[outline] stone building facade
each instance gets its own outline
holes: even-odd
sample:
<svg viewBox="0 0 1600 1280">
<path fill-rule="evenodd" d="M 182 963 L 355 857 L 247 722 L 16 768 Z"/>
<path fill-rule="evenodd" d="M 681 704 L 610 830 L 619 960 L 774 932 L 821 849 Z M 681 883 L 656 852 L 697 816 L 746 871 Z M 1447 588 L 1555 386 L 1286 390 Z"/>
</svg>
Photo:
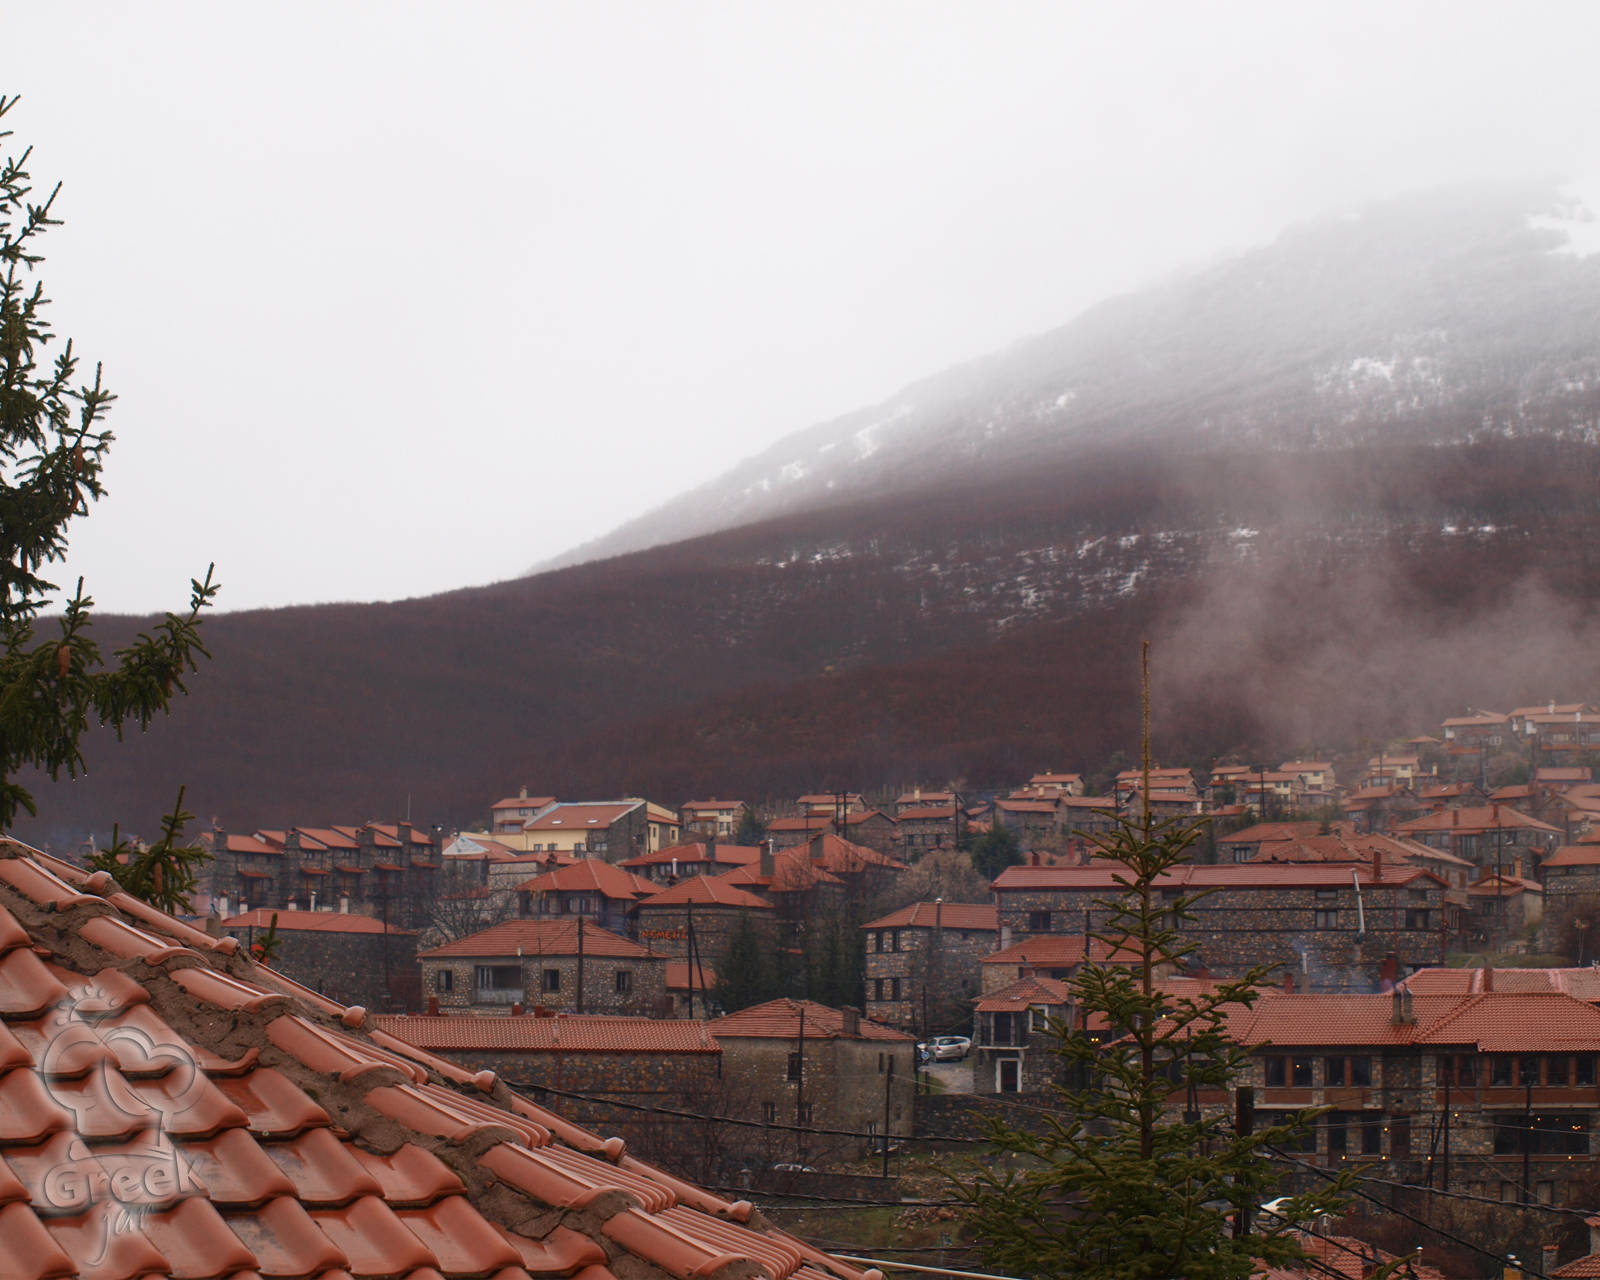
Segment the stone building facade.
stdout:
<svg viewBox="0 0 1600 1280">
<path fill-rule="evenodd" d="M 1182 943 L 1199 947 L 1189 962 L 1219 976 L 1237 976 L 1260 964 L 1299 975 L 1300 985 L 1327 991 L 1374 990 L 1386 970 L 1442 963 L 1445 947 L 1444 880 L 1428 871 L 1410 866 L 1248 863 L 1240 865 L 1183 865 L 1158 881 L 1155 892 L 1176 911 L 1181 899 L 1203 890 L 1213 891 L 1187 908 L 1191 919 L 1176 921 Z M 1010 867 L 993 883 L 1002 927 L 1013 941 L 1053 933 L 1105 932 L 1111 913 L 1102 903 L 1121 892 L 1107 863 L 1084 867 Z"/>
<path fill-rule="evenodd" d="M 834 1009 L 809 1001 L 782 999 L 758 1005 L 710 1022 L 709 1029 L 723 1049 L 723 1103 L 729 1115 L 745 1119 L 896 1137 L 910 1134 L 915 1091 L 914 1042 L 910 1036 L 862 1017 L 858 1011 Z M 774 1153 L 802 1164 L 870 1154 L 870 1142 L 833 1136 L 774 1132 Z"/>
<path fill-rule="evenodd" d="M 675 959 L 688 959 L 692 925 L 694 946 L 701 964 L 718 972 L 730 938 L 742 920 L 749 919 L 765 946 L 776 946 L 779 933 L 776 907 L 753 894 L 712 876 L 694 876 L 640 902 L 635 910 L 635 934 L 640 941 Z"/>
<path fill-rule="evenodd" d="M 628 1016 L 671 1016 L 666 990 L 665 955 L 606 930 L 586 924 L 581 917 L 575 920 L 512 920 L 420 954 L 423 1000 L 437 999 L 440 1007 L 489 1014 L 541 1008 L 557 1012 L 618 1014 Z"/>
<path fill-rule="evenodd" d="M 997 948 L 998 912 L 994 906 L 960 903 L 917 903 L 861 926 L 866 938 L 865 970 L 866 1012 L 875 1021 L 905 1029 L 917 1028 L 923 1035 L 943 1034 L 947 1026 L 960 1022 L 981 989 L 981 961 Z"/>
<path fill-rule="evenodd" d="M 1544 896 L 1539 943 L 1540 953 L 1551 954 L 1560 950 L 1570 919 L 1574 917 L 1592 920 L 1596 906 L 1600 906 L 1600 844 L 1579 844 L 1559 848 L 1543 862 Z M 1593 942 L 1587 945 L 1588 956 L 1600 955 L 1600 932 L 1596 932 Z"/>
<path fill-rule="evenodd" d="M 374 1011 L 401 1011 L 419 1007 L 417 934 L 364 916 L 331 912 L 295 912 L 256 908 L 245 914 L 220 921 L 220 933 L 235 937 L 248 950 L 272 927 L 275 915 L 278 950 L 270 965 L 298 983 L 346 1004 L 357 1004 Z"/>
<path fill-rule="evenodd" d="M 981 1094 L 1022 1093 L 1044 1094 L 1066 1082 L 1063 1059 L 1052 1050 L 1057 1042 L 1050 1034 L 1051 1019 L 1067 1019 L 1074 1002 L 1066 982 L 1036 976 L 1024 978 L 986 996 L 977 1004 L 972 1052 L 974 1092 Z"/>
</svg>

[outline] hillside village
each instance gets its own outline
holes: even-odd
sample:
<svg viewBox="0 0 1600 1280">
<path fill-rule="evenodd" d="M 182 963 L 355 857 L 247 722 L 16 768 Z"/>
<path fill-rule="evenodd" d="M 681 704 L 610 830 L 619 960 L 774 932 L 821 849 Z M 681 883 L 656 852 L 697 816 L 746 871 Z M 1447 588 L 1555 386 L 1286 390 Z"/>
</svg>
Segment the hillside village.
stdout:
<svg viewBox="0 0 1600 1280">
<path fill-rule="evenodd" d="M 194 927 L 242 946 L 321 997 L 372 1009 L 384 1034 L 473 1071 L 493 1071 L 699 1180 L 782 1177 L 790 1190 L 878 1159 L 876 1144 L 971 1134 L 987 1107 L 1050 1099 L 1070 1073 L 1052 1049 L 1051 1020 L 1075 1026 L 1073 980 L 1086 964 L 1138 964 L 1138 954 L 1107 942 L 1117 867 L 1093 855 L 1101 838 L 1144 816 L 1194 827 L 1191 858 L 1160 881 L 1163 901 L 1202 894 L 1174 924 L 1187 958 L 1157 975 L 1174 998 L 1265 968 L 1272 989 L 1230 1028 L 1252 1050 L 1246 1072 L 1261 1113 L 1331 1105 L 1299 1154 L 1322 1167 L 1375 1159 L 1398 1182 L 1435 1183 L 1485 1198 L 1563 1202 L 1589 1180 L 1590 1126 L 1600 1112 L 1600 976 L 1590 922 L 1600 919 L 1600 707 L 1550 702 L 1501 714 L 1475 711 L 1355 756 L 1175 767 L 1110 768 L 1098 775 L 1042 770 L 997 793 L 936 786 L 807 794 L 774 803 L 712 798 L 669 806 L 641 798 L 566 800 L 526 788 L 489 804 L 482 827 L 447 833 L 408 822 L 211 832 Z M 663 1106 L 757 1125 L 708 1145 L 695 1123 L 626 1109 Z M 1199 1115 L 1232 1105 L 1227 1092 L 1199 1089 L 1184 1105 Z"/>
</svg>

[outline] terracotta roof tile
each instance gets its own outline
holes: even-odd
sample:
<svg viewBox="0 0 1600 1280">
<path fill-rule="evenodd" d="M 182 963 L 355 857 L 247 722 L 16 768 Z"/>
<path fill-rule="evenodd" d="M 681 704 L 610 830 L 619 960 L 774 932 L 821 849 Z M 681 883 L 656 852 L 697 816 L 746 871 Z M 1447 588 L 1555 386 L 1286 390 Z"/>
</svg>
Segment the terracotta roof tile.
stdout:
<svg viewBox="0 0 1600 1280">
<path fill-rule="evenodd" d="M 550 920 L 519 919 L 503 923 L 469 936 L 421 953 L 425 957 L 484 957 L 516 955 L 519 945 L 526 955 L 576 955 L 578 948 L 578 923 Z M 656 954 L 647 948 L 602 928 L 587 923 L 582 930 L 586 955 L 646 958 Z"/>
<path fill-rule="evenodd" d="M 722 1049 L 708 1033 L 705 1024 L 698 1020 L 563 1014 L 552 1017 L 517 1016 L 447 1017 L 380 1016 L 375 1020 L 378 1027 L 423 1049 L 452 1051 L 510 1051 L 720 1053 Z"/>
<path fill-rule="evenodd" d="M 677 905 L 689 902 L 708 905 L 721 905 L 762 910 L 773 910 L 772 904 L 767 902 L 719 877 L 698 875 L 688 878 L 651 896 L 640 908 L 647 912 L 659 907 Z"/>
<path fill-rule="evenodd" d="M 800 1034 L 802 1010 L 804 1014 L 804 1034 L 807 1039 L 825 1039 L 845 1036 L 843 1012 L 811 1001 L 781 998 L 750 1007 L 712 1021 L 708 1029 L 713 1036 L 730 1038 L 745 1037 L 797 1039 Z M 860 1038 L 876 1040 L 911 1040 L 906 1034 L 863 1017 L 860 1021 Z"/>
<path fill-rule="evenodd" d="M 359 934 L 381 934 L 385 932 L 383 921 L 362 915 L 329 911 L 307 912 L 274 911 L 270 909 L 258 908 L 244 914 L 231 917 L 221 922 L 224 929 L 252 927 L 263 930 L 272 926 L 275 918 L 279 931 L 302 931 Z M 414 936 L 415 932 L 390 925 L 386 931 L 392 936 Z"/>
<path fill-rule="evenodd" d="M 936 922 L 943 928 L 998 931 L 998 907 L 986 904 L 918 902 L 860 927 L 867 930 L 900 927 L 935 927 Z"/>
<path fill-rule="evenodd" d="M 5 841 L 0 846 L 0 1059 L 0 1278 L 44 1280 L 197 1280 L 224 1275 L 231 1280 L 530 1280 L 533 1275 L 615 1280 L 653 1262 L 684 1278 L 697 1262 L 731 1260 L 776 1280 L 864 1280 L 860 1272 L 772 1228 L 747 1229 L 751 1211 L 627 1156 L 619 1139 L 605 1139 L 511 1093 L 491 1072 L 468 1072 L 377 1028 L 372 1017 L 325 999 L 157 911 L 125 909 L 81 871 Z M 517 1187 L 542 1206 L 603 1206 L 612 1219 L 574 1218 L 560 1225 L 519 1207 L 517 1226 L 544 1231 L 541 1238 L 519 1235 L 487 1209 Z M 573 1048 L 648 1020 L 541 1018 Z M 702 1023 L 662 1022 L 652 1032 L 718 1049 Z M 451 1144 L 456 1173 L 428 1148 Z M 123 1202 L 140 1210 L 132 1225 L 122 1218 Z M 467 1019 L 413 1019 L 453 1027 Z M 32 930 L 49 906 L 51 928 Z M 33 949 L 54 945 L 62 963 Z"/>
<path fill-rule="evenodd" d="M 584 858 L 516 885 L 517 891 L 534 893 L 597 891 L 608 898 L 631 901 L 653 895 L 660 889 L 657 884 L 623 870 L 619 867 L 593 858 Z"/>
</svg>

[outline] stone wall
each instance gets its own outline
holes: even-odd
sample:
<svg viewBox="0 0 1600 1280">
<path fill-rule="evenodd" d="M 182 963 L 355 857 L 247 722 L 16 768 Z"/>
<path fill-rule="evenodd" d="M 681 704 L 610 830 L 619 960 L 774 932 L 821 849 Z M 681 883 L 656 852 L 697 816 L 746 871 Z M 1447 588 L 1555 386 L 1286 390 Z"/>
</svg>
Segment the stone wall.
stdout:
<svg viewBox="0 0 1600 1280">
<path fill-rule="evenodd" d="M 273 966 L 295 981 L 346 1004 L 357 1004 L 375 1012 L 414 1007 L 418 1002 L 417 938 L 414 934 L 389 933 L 385 963 L 385 934 L 278 929 L 277 934 L 280 944 Z M 242 947 L 248 947 L 263 931 L 237 927 L 224 931 L 239 939 Z"/>
<path fill-rule="evenodd" d="M 509 1013 L 510 1003 L 504 1000 L 488 1003 L 476 1003 L 475 972 L 478 966 L 521 969 L 520 1001 L 525 1010 L 541 1006 L 560 1012 L 578 1012 L 579 963 L 577 955 L 513 957 L 495 956 L 468 958 L 422 958 L 422 999 L 437 996 L 442 1007 L 473 1010 L 478 1013 Z M 666 956 L 626 957 L 585 955 L 583 962 L 583 1012 L 658 1017 L 666 1008 Z M 546 975 L 552 971 L 557 975 L 553 988 Z M 626 974 L 624 991 L 619 984 L 619 974 Z"/>
<path fill-rule="evenodd" d="M 904 1029 L 919 1028 L 926 1034 L 944 1034 L 944 1028 L 961 1019 L 968 1001 L 977 997 L 982 986 L 981 959 L 996 949 L 997 932 L 990 930 L 940 929 L 918 927 L 867 931 L 865 962 L 866 1015 L 874 1020 Z M 892 998 L 894 978 L 900 979 L 900 999 Z M 926 1028 L 923 993 L 927 985 Z M 880 980 L 884 989 L 881 1000 L 878 995 Z"/>
<path fill-rule="evenodd" d="M 636 908 L 637 940 L 655 950 L 678 959 L 688 959 L 688 927 L 691 914 L 700 961 L 704 966 L 715 970 L 726 953 L 729 939 L 737 927 L 742 916 L 750 916 L 760 938 L 769 945 L 775 945 L 778 934 L 777 912 L 772 910 L 695 903 L 691 913 L 683 902 L 653 907 L 647 898 Z"/>
</svg>

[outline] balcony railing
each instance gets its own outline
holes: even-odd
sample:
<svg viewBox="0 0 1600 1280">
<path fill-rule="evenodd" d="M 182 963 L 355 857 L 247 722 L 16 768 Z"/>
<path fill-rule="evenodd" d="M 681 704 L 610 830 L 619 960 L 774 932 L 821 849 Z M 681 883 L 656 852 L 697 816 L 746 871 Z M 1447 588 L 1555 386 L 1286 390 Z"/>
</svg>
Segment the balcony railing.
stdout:
<svg viewBox="0 0 1600 1280">
<path fill-rule="evenodd" d="M 475 1002 L 482 1004 L 510 1004 L 522 1002 L 524 998 L 524 992 L 519 988 L 496 988 L 478 987 L 475 993 Z"/>
</svg>

